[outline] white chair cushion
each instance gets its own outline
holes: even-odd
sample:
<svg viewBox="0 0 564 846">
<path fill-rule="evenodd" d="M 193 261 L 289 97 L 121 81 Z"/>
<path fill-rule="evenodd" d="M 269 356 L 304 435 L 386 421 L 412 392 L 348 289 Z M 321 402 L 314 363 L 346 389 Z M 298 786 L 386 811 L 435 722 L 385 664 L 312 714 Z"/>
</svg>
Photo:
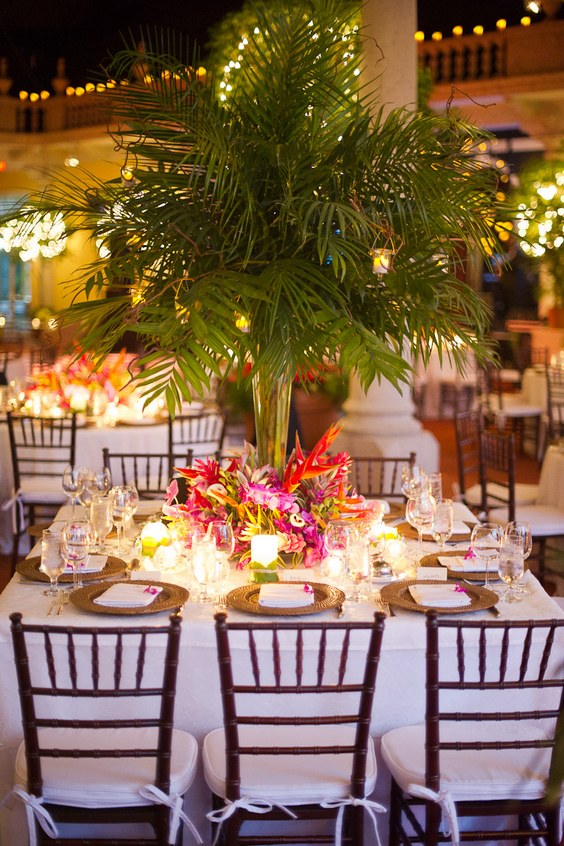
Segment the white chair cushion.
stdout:
<svg viewBox="0 0 564 846">
<path fill-rule="evenodd" d="M 537 537 L 552 537 L 564 534 L 564 510 L 552 506 L 537 504 L 517 506 L 514 519 L 530 523 L 533 540 Z M 508 516 L 507 509 L 502 507 L 493 509 L 489 512 L 488 519 L 493 522 L 506 523 Z"/>
<path fill-rule="evenodd" d="M 288 805 L 313 804 L 329 799 L 347 798 L 350 794 L 350 781 L 352 762 L 352 754 L 334 755 L 313 755 L 241 756 L 241 795 L 264 799 Z M 348 726 L 243 726 L 238 728 L 241 746 L 281 746 L 354 745 L 355 728 Z M 225 742 L 223 729 L 216 729 L 205 737 L 202 751 L 205 779 L 214 794 L 225 798 Z M 373 792 L 376 779 L 376 761 L 371 738 L 368 749 L 366 773 L 366 796 Z"/>
<path fill-rule="evenodd" d="M 516 505 L 528 505 L 536 503 L 538 496 L 538 485 L 533 484 L 517 483 L 515 486 L 515 499 Z M 465 491 L 464 498 L 467 503 L 472 506 L 481 506 L 481 486 L 477 484 L 471 486 Z M 507 490 L 501 486 L 495 483 L 488 483 L 487 488 L 489 494 L 494 498 L 507 497 Z"/>
<path fill-rule="evenodd" d="M 548 774 L 551 749 L 533 749 L 512 750 L 456 751 L 445 750 L 440 752 L 441 768 L 440 790 L 449 792 L 455 801 L 463 801 L 511 798 L 516 799 L 534 799 L 544 796 L 544 781 Z M 406 793 L 410 784 L 425 785 L 425 725 L 414 725 L 391 730 L 383 736 L 381 749 L 384 760 L 397 783 Z M 518 736 L 520 740 L 541 739 L 548 737 L 538 726 L 520 724 L 518 729 L 511 729 L 511 725 L 502 723 L 488 725 L 482 722 L 478 724 L 464 723 L 460 726 L 441 727 L 441 739 L 450 741 L 477 738 L 483 741 L 494 740 Z"/>
<path fill-rule="evenodd" d="M 37 476 L 22 479 L 19 491 L 19 497 L 22 501 L 27 502 L 63 503 L 69 501 L 62 489 L 62 482 L 60 478 L 53 477 Z"/>
<path fill-rule="evenodd" d="M 84 808 L 126 807 L 152 804 L 149 800 L 139 795 L 139 789 L 155 781 L 155 758 L 135 758 L 76 759 L 68 758 L 42 758 L 43 795 L 46 802 Z M 170 792 L 182 796 L 192 784 L 196 769 L 198 749 L 196 739 L 187 732 L 174 729 L 172 743 L 171 782 Z M 39 729 L 40 745 L 61 748 L 70 748 L 88 746 L 85 740 L 78 740 L 81 734 L 90 738 L 95 736 L 95 748 L 102 749 L 124 748 L 124 731 L 119 732 L 119 742 L 116 736 L 116 730 L 98 731 L 63 729 Z M 156 746 L 156 730 L 149 728 L 126 730 L 129 748 Z M 23 742 L 17 753 L 15 769 L 15 783 L 27 791 L 27 767 Z"/>
</svg>

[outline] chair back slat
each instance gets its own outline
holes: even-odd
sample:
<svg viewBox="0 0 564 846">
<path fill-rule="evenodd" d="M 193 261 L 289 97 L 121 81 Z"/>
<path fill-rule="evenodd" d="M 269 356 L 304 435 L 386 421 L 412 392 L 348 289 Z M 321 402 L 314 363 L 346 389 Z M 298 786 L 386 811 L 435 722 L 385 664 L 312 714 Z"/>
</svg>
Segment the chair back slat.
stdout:
<svg viewBox="0 0 564 846">
<path fill-rule="evenodd" d="M 174 475 L 174 470 L 167 453 L 140 452 L 115 452 L 104 446 L 102 453 L 103 466 L 110 470 L 113 484 L 118 485 L 134 484 L 141 498 L 148 499 L 161 499 L 167 487 Z M 192 462 L 192 455 L 191 450 L 186 450 L 183 456 L 177 456 L 180 466 L 190 466 Z"/>
<path fill-rule="evenodd" d="M 546 369 L 547 415 L 547 432 L 549 442 L 555 442 L 564 436 L 564 367 L 553 366 L 547 364 Z"/>
<path fill-rule="evenodd" d="M 214 455 L 222 450 L 225 433 L 225 416 L 219 412 L 210 412 L 197 415 L 188 415 L 180 414 L 168 419 L 168 453 L 171 466 L 178 465 L 178 456 L 190 449 L 193 458 L 200 458 Z"/>
<path fill-rule="evenodd" d="M 22 479 L 34 477 L 61 477 L 64 467 L 69 464 L 74 465 L 76 452 L 76 415 L 60 418 L 38 417 L 7 411 L 7 416 L 15 489 L 20 487 Z"/>
<path fill-rule="evenodd" d="M 482 508 L 487 514 L 492 508 L 506 506 L 508 514 L 508 521 L 515 521 L 515 439 L 513 434 L 506 435 L 494 430 L 480 431 L 480 476 L 482 491 Z"/>
</svg>

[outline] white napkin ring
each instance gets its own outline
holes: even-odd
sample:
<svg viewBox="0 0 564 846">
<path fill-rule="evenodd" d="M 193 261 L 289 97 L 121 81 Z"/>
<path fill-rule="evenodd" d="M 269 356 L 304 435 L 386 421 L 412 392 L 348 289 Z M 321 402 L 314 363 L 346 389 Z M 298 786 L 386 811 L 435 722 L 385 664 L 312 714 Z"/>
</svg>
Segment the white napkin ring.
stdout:
<svg viewBox="0 0 564 846">
<path fill-rule="evenodd" d="M 415 784 L 410 784 L 407 790 L 413 796 L 439 804 L 443 814 L 443 832 L 446 836 L 450 836 L 452 846 L 460 846 L 460 841 L 458 821 L 456 806 L 451 794 L 447 791 L 442 791 L 436 792 L 423 785 Z"/>
<path fill-rule="evenodd" d="M 198 844 L 202 844 L 203 840 L 198 831 L 192 822 L 182 809 L 183 797 L 175 793 L 169 795 L 158 789 L 155 785 L 149 784 L 139 789 L 139 793 L 142 797 L 147 799 L 156 804 L 161 804 L 170 807 L 169 834 L 168 844 L 175 844 L 180 822 L 181 819 L 190 831 Z"/>
<path fill-rule="evenodd" d="M 350 806 L 356 807 L 361 806 L 366 809 L 373 823 L 376 841 L 377 846 L 381 845 L 377 824 L 376 813 L 386 813 L 386 808 L 382 805 L 367 798 L 361 798 L 350 796 L 345 799 L 325 800 L 320 803 L 321 807 L 329 809 L 334 808 L 339 808 L 337 816 L 335 834 L 335 846 L 340 846 L 342 839 L 342 827 L 345 807 Z"/>
<path fill-rule="evenodd" d="M 265 799 L 259 798 L 254 799 L 248 796 L 243 796 L 238 799 L 233 801 L 226 799 L 226 803 L 222 808 L 208 812 L 206 816 L 209 821 L 213 823 L 219 823 L 218 828 L 213 841 L 212 846 L 216 846 L 220 833 L 223 822 L 230 818 L 239 808 L 246 810 L 252 813 L 263 814 L 269 813 L 275 806 L 294 819 L 298 817 L 288 808 L 282 804 Z"/>
</svg>

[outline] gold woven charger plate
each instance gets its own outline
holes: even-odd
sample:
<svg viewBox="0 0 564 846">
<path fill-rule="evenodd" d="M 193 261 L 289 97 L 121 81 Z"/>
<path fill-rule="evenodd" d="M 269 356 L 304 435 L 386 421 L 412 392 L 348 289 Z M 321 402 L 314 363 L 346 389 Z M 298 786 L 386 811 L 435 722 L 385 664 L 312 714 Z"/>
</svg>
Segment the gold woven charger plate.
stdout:
<svg viewBox="0 0 564 846">
<path fill-rule="evenodd" d="M 397 526 L 398 532 L 405 537 L 412 539 L 418 539 L 418 531 L 407 522 L 403 522 Z M 466 541 L 470 544 L 471 533 L 469 529 L 468 533 L 460 534 L 452 534 L 448 542 L 461 543 Z M 424 533 L 423 538 L 424 542 L 427 541 L 433 542 L 432 537 Z M 457 552 L 460 556 L 460 551 Z"/>
<path fill-rule="evenodd" d="M 496 605 L 500 601 L 497 593 L 477 585 L 463 585 L 464 589 L 471 601 L 469 605 L 454 607 L 436 607 L 424 605 L 417 603 L 409 591 L 410 586 L 417 583 L 417 579 L 386 584 L 380 591 L 380 597 L 383 602 L 410 610 L 422 612 L 435 609 L 438 613 L 453 614 L 467 613 L 487 609 Z M 426 580 L 420 583 L 444 585 L 445 581 L 433 580 Z"/>
<path fill-rule="evenodd" d="M 87 585 L 74 591 L 70 595 L 70 601 L 81 610 L 96 613 L 115 615 L 129 615 L 154 614 L 179 608 L 187 602 L 189 597 L 189 591 L 181 586 L 164 582 L 157 582 L 149 580 L 135 580 L 134 584 L 143 585 L 154 585 L 163 589 L 149 605 L 124 607 L 114 606 L 106 606 L 95 603 L 94 599 L 98 597 L 108 588 L 108 584 L 99 584 Z M 111 584 L 118 584 L 121 582 L 114 582 Z"/>
<path fill-rule="evenodd" d="M 339 589 L 331 585 L 321 583 L 307 582 L 314 590 L 314 600 L 312 604 L 301 606 L 280 608 L 264 606 L 258 603 L 261 584 L 248 584 L 234 589 L 227 594 L 227 604 L 231 607 L 245 612 L 264 615 L 297 616 L 319 613 L 342 605 L 345 600 L 345 594 Z M 289 584 L 306 584 L 306 582 L 292 582 Z"/>
<path fill-rule="evenodd" d="M 486 577 L 486 571 L 466 571 L 452 570 L 447 567 L 447 577 L 450 579 L 462 579 L 470 581 L 483 582 Z M 456 551 L 451 550 L 449 551 L 434 553 L 422 557 L 420 561 L 420 566 L 445 566 L 440 564 L 438 557 L 463 557 L 463 551 L 460 550 Z M 496 565 L 489 570 L 489 579 L 492 581 L 499 581 Z"/>
<path fill-rule="evenodd" d="M 43 530 L 48 529 L 52 525 L 51 522 L 47 522 L 43 523 L 33 524 L 27 527 L 26 532 L 30 537 L 41 538 Z"/>
<path fill-rule="evenodd" d="M 127 567 L 126 562 L 119 558 L 108 556 L 106 564 L 103 569 L 93 572 L 81 572 L 81 580 L 88 581 L 104 579 L 118 575 L 126 571 Z M 28 579 L 35 581 L 50 582 L 49 577 L 40 570 L 41 559 L 39 556 L 25 559 L 17 563 L 16 570 L 20 575 Z M 59 583 L 72 583 L 73 579 L 72 573 L 63 573 L 58 580 Z"/>
</svg>

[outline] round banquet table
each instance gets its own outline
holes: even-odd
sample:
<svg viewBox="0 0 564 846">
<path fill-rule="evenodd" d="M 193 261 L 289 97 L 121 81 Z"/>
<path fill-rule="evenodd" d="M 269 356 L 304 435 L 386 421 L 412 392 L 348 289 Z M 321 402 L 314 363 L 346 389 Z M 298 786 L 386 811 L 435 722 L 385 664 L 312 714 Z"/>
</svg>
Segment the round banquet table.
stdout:
<svg viewBox="0 0 564 846">
<path fill-rule="evenodd" d="M 371 798 L 389 807 L 389 775 L 379 753 L 379 737 L 393 727 L 423 721 L 425 706 L 425 627 L 423 614 L 397 607 L 395 616 L 387 617 L 378 674 L 371 732 L 375 739 L 378 763 L 378 780 Z M 213 605 L 195 602 L 191 599 L 184 607 L 175 719 L 176 726 L 194 734 L 200 747 L 206 733 L 222 725 L 222 718 L 213 617 Z M 0 673 L 3 681 L 0 690 L 0 798 L 11 788 L 15 754 L 21 739 L 20 713 L 10 638 L 8 615 L 14 611 L 22 611 L 26 622 L 47 623 L 48 598 L 42 595 L 41 585 L 32 581 L 24 582 L 16 574 L 0 597 Z M 503 617 L 526 619 L 564 617 L 564 612 L 546 593 L 532 574 L 525 576 L 530 592 L 519 604 L 503 607 Z M 69 603 L 57 622 L 73 625 L 115 625 L 159 624 L 163 620 L 162 614 L 118 617 L 82 610 Z M 204 815 L 210 808 L 210 796 L 200 765 L 196 778 L 185 799 L 184 808 L 209 844 L 209 826 Z M 0 812 L 0 843 L 4 846 L 26 846 L 24 812 L 18 803 L 11 810 L 5 807 Z M 376 609 L 375 603 L 368 600 L 356 603 L 346 601 L 344 619 L 361 620 L 371 619 Z M 168 580 L 183 584 L 196 596 L 197 590 L 186 570 L 168 576 Z M 388 815 L 379 813 L 377 822 L 382 846 L 387 844 Z M 458 502 L 455 518 L 473 521 L 472 515 Z M 246 580 L 246 574 L 232 570 L 229 588 Z M 229 610 L 230 616 L 237 619 L 259 619 L 240 610 Z M 472 619 L 493 619 L 486 610 L 472 613 Z M 372 826 L 367 820 L 367 843 L 374 844 Z M 328 620 L 336 619 L 335 610 L 323 611 L 321 616 Z M 307 580 L 321 580 L 314 570 L 307 570 Z M 437 548 L 432 542 L 424 542 L 425 550 L 433 553 Z M 183 844 L 193 844 L 193 840 L 185 830 Z M 149 658 L 157 665 L 163 656 L 159 654 Z M 455 641 L 450 656 L 455 664 Z M 303 707 L 308 714 L 307 696 Z"/>
</svg>

